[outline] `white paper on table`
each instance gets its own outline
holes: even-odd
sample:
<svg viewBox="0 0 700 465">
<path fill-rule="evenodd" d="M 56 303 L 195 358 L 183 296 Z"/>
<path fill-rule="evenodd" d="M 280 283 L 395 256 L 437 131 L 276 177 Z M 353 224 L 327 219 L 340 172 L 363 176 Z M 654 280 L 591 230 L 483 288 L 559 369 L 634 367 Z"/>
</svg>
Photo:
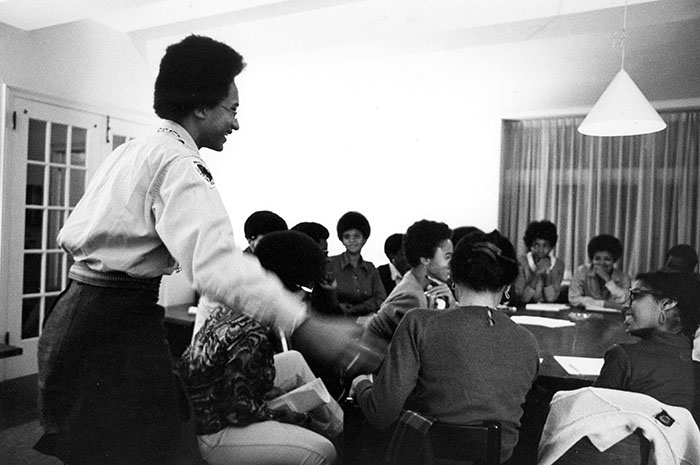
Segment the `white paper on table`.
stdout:
<svg viewBox="0 0 700 465">
<path fill-rule="evenodd" d="M 544 326 L 542 327 L 555 328 L 568 327 L 575 326 L 575 323 L 567 320 L 558 319 L 535 316 L 519 315 L 511 316 L 511 320 L 521 325 Z"/>
<path fill-rule="evenodd" d="M 556 312 L 570 308 L 568 304 L 554 303 L 530 303 L 525 306 L 525 310 L 543 311 L 547 311 Z"/>
<path fill-rule="evenodd" d="M 575 357 L 571 356 L 554 356 L 554 358 L 569 374 L 576 375 L 585 375 L 598 376 L 604 363 L 604 358 Z"/>
<path fill-rule="evenodd" d="M 585 310 L 589 311 L 593 311 L 611 313 L 616 313 L 621 314 L 621 310 L 619 309 L 603 307 L 604 306 L 590 305 L 585 305 Z"/>
</svg>

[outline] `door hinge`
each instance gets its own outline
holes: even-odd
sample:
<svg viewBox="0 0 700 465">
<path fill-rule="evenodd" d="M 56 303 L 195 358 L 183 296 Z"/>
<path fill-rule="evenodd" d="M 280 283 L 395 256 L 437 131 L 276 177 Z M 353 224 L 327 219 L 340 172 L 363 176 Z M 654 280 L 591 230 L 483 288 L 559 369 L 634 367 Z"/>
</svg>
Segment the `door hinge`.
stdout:
<svg viewBox="0 0 700 465">
<path fill-rule="evenodd" d="M 5 333 L 5 344 L 8 345 L 10 344 L 9 339 L 10 341 L 10 335 L 9 331 Z"/>
<path fill-rule="evenodd" d="M 12 118 L 12 129 L 15 130 L 16 130 L 17 124 L 17 112 L 15 111 L 13 111 Z"/>
</svg>

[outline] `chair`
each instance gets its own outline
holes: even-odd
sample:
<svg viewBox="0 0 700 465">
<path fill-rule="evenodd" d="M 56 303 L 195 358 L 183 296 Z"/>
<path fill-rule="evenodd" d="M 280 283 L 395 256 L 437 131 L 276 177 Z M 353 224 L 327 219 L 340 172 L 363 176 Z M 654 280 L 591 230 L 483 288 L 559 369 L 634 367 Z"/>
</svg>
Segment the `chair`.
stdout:
<svg viewBox="0 0 700 465">
<path fill-rule="evenodd" d="M 555 465 L 647 465 L 649 461 L 650 443 L 639 430 L 637 430 L 604 451 L 599 451 L 590 441 L 588 437 L 583 437 L 554 462 Z"/>
<path fill-rule="evenodd" d="M 496 421 L 489 421 L 474 425 L 455 425 L 436 422 L 415 412 L 407 410 L 403 412 L 397 423 L 386 458 L 386 465 L 454 465 L 463 464 L 486 465 L 496 465 L 500 464 L 501 444 L 501 424 Z"/>
<path fill-rule="evenodd" d="M 665 404 L 645 394 L 619 390 L 593 387 L 587 387 L 576 390 L 557 392 L 553 397 L 539 446 L 538 465 L 621 464 L 635 464 L 642 465 L 648 463 L 668 464 L 683 463 L 700 463 L 700 432 L 690 412 L 684 408 Z"/>
</svg>

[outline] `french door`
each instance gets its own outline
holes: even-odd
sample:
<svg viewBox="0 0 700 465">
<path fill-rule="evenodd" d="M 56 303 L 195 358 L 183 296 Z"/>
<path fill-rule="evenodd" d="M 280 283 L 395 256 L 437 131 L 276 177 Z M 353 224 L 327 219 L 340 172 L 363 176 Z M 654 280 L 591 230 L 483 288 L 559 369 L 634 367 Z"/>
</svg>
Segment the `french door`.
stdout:
<svg viewBox="0 0 700 465">
<path fill-rule="evenodd" d="M 19 97 L 8 100 L 8 114 L 12 115 L 12 123 L 6 128 L 7 142 L 2 172 L 3 180 L 2 260 L 0 264 L 6 295 L 2 303 L 6 312 L 5 342 L 23 348 L 23 355 L 0 361 L 0 380 L 35 373 L 37 369 L 37 342 L 52 304 L 67 284 L 67 273 L 72 263 L 72 258 L 60 248 L 56 240 L 58 233 L 84 192 L 88 181 L 99 165 L 113 148 L 131 138 L 137 129 L 117 120 L 108 123 L 107 117 Z"/>
</svg>

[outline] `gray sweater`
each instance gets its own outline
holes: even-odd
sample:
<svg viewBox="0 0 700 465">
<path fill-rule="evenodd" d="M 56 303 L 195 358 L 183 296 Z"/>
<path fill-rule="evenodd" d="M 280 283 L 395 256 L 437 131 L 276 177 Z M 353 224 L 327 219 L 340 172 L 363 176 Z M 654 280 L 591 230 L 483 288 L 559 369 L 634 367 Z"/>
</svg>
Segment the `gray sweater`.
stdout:
<svg viewBox="0 0 700 465">
<path fill-rule="evenodd" d="M 458 307 L 444 310 L 417 309 L 407 313 L 401 321 L 394 335 L 385 360 L 373 384 L 368 381 L 359 382 L 355 397 L 369 421 L 378 428 L 385 428 L 397 420 L 402 409 L 410 409 L 445 423 L 466 424 L 495 419 L 502 423 L 502 461 L 510 457 L 518 438 L 518 429 L 525 397 L 536 377 L 539 364 L 537 343 L 533 335 L 498 310 L 491 311 L 492 325 L 486 307 Z"/>
</svg>

